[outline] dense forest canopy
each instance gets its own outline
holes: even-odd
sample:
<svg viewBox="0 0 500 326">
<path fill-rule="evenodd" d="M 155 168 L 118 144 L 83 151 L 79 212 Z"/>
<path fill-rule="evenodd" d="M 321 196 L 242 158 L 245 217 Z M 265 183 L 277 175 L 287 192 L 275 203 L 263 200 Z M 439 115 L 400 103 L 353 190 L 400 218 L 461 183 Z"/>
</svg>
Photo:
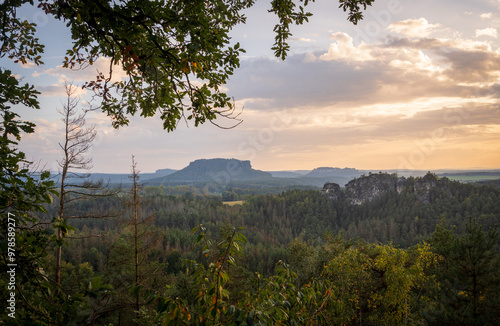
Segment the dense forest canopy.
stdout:
<svg viewBox="0 0 500 326">
<path fill-rule="evenodd" d="M 495 229 L 500 213 L 500 192 L 492 187 L 477 186 L 439 179 L 447 187 L 434 189 L 431 202 L 420 202 L 417 193 L 410 191 L 413 184 L 425 178 L 409 178 L 404 192 L 388 192 L 369 202 L 357 205 L 346 199 L 334 200 L 318 190 L 293 190 L 274 195 L 255 195 L 238 205 L 231 206 L 223 203 L 220 196 L 205 196 L 187 192 L 183 195 L 168 195 L 145 187 L 142 191 L 141 215 L 151 217 L 144 225 L 144 272 L 156 271 L 153 283 L 144 282 L 143 295 L 151 295 L 160 284 L 167 285 L 160 297 L 155 297 L 159 306 L 142 301 L 141 322 L 145 324 L 165 320 L 177 324 L 188 323 L 188 315 L 211 316 L 213 296 L 208 291 L 200 296 L 199 287 L 208 289 L 217 282 L 225 284 L 218 302 L 233 313 L 214 312 L 213 324 L 249 324 L 245 319 L 276 324 L 281 313 L 293 314 L 288 323 L 322 325 L 340 321 L 346 324 L 395 324 L 420 323 L 432 325 L 449 324 L 481 325 L 498 322 L 496 291 L 498 287 L 499 238 Z M 122 196 L 75 202 L 71 208 L 71 214 L 113 212 L 114 218 L 73 220 L 69 238 L 81 239 L 68 242 L 63 251 L 64 269 L 63 286 L 75 290 L 92 277 L 97 277 L 116 291 L 116 295 L 97 312 L 101 323 L 131 320 L 135 316 L 126 307 L 134 304 L 124 288 L 124 279 L 132 283 L 131 261 L 121 257 L 131 255 L 130 211 L 125 203 L 127 197 Z M 277 279 L 290 285 L 285 295 L 290 300 L 302 295 L 304 301 L 265 315 L 264 310 L 279 309 L 260 297 L 266 293 L 275 295 L 277 289 L 271 286 Z M 232 240 L 227 238 L 232 231 L 241 234 L 239 243 L 231 248 L 233 261 L 222 269 L 210 269 L 229 259 L 225 251 Z M 201 275 L 220 275 L 221 279 L 199 284 Z M 268 284 L 257 297 L 247 295 L 264 284 Z M 474 258 L 467 256 L 465 248 L 473 248 L 478 256 Z M 50 217 L 57 206 L 56 202 L 46 207 Z M 464 271 L 460 265 L 471 258 L 478 267 L 467 263 Z M 191 230 L 202 225 L 202 233 L 193 234 Z M 474 286 L 474 273 L 482 280 Z M 317 306 L 309 306 L 314 301 L 320 299 Z M 386 275 L 394 275 L 390 284 Z M 258 304 L 263 311 L 257 315 Z"/>
</svg>

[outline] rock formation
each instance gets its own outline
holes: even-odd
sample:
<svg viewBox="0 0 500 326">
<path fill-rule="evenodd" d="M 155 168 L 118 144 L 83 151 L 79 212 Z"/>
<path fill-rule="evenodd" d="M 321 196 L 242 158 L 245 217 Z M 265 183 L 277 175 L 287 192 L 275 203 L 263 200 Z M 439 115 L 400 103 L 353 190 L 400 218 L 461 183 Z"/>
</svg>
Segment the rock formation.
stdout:
<svg viewBox="0 0 500 326">
<path fill-rule="evenodd" d="M 372 174 L 351 180 L 345 187 L 343 191 L 338 184 L 332 183 L 326 183 L 321 191 L 325 195 L 334 200 L 347 200 L 350 204 L 359 205 L 369 202 L 389 192 L 400 194 L 406 191 L 414 193 L 418 202 L 425 204 L 431 202 L 435 191 L 439 189 L 443 191 L 447 195 L 451 196 L 450 192 L 447 188 L 447 183 L 439 179 L 435 175 L 430 172 L 423 177 L 411 178 L 399 177 L 395 174 L 380 173 Z"/>
<path fill-rule="evenodd" d="M 326 183 L 321 191 L 323 194 L 327 196 L 333 200 L 338 200 L 343 199 L 344 195 L 344 194 L 339 185 L 335 183 Z"/>
</svg>

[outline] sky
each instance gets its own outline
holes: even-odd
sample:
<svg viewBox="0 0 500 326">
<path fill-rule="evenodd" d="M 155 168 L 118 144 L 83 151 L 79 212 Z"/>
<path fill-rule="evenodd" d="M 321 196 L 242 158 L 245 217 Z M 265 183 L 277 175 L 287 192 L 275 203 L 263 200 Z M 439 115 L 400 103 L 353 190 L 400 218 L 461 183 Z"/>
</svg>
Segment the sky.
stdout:
<svg viewBox="0 0 500 326">
<path fill-rule="evenodd" d="M 338 8 L 338 2 L 320 0 L 307 6 L 313 14 L 308 24 L 292 27 L 291 52 L 285 61 L 275 58 L 271 49 L 274 39 L 273 29 L 276 19 L 268 11 L 270 1 L 258 0 L 255 6 L 246 11 L 247 23 L 232 30 L 232 42 L 239 42 L 247 52 L 241 57 L 241 64 L 225 87 L 242 112 L 243 123 L 232 129 L 221 129 L 209 123 L 198 127 L 181 122 L 174 132 L 166 133 L 158 117 L 147 118 L 133 117 L 130 124 L 117 130 L 112 128 L 110 118 L 96 111 L 88 116 L 87 123 L 97 125 L 98 135 L 89 154 L 93 159 L 93 172 L 129 173 L 133 154 L 142 173 L 164 168 L 181 169 L 194 160 L 202 158 L 233 158 L 250 161 L 255 169 L 268 171 L 311 169 L 319 167 L 344 167 L 375 170 L 398 169 L 433 170 L 444 169 L 500 169 L 500 0 L 377 0 L 365 13 L 364 19 L 355 26 L 346 20 L 347 14 Z M 95 76 L 96 70 L 108 63 L 103 57 L 94 66 L 82 71 L 72 71 L 60 67 L 66 51 L 71 45 L 69 32 L 63 23 L 50 19 L 34 8 L 24 8 L 20 14 L 38 23 L 38 37 L 46 46 L 43 66 L 15 64 L 3 58 L 1 64 L 24 81 L 33 83 L 40 92 L 41 110 L 15 108 L 21 117 L 37 124 L 35 133 L 23 137 L 20 146 L 30 160 L 38 161 L 49 170 L 56 171 L 61 152 L 58 143 L 63 140 L 63 126 L 57 111 L 64 99 L 64 79 L 79 85 Z M 88 104 L 89 93 L 81 89 L 80 94 L 82 108 Z M 217 119 L 218 124 L 230 127 L 234 121 Z"/>
</svg>

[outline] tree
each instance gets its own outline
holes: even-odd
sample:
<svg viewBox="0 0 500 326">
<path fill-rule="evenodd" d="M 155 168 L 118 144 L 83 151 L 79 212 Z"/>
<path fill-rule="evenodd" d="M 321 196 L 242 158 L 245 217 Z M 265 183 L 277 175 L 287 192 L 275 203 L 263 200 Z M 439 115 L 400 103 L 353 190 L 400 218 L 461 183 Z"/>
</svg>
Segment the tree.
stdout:
<svg viewBox="0 0 500 326">
<path fill-rule="evenodd" d="M 50 181 L 48 173 L 43 173 L 35 179 L 29 168 L 32 163 L 26 159 L 25 154 L 16 147 L 21 139 L 22 133 L 34 133 L 34 123 L 18 120 L 19 115 L 11 110 L 11 105 L 23 104 L 36 109 L 40 108 L 35 98 L 38 93 L 33 86 L 26 85 L 20 86 L 18 80 L 7 70 L 1 70 L 0 75 L 0 93 L 0 107 L 2 118 L 0 142 L 1 149 L 0 162 L 0 214 L 5 215 L 9 210 L 17 215 L 18 221 L 24 224 L 35 221 L 26 214 L 32 210 L 43 211 L 42 204 L 50 202 L 54 183 Z"/>
<path fill-rule="evenodd" d="M 128 196 L 126 196 L 124 205 L 127 209 L 121 219 L 121 226 L 118 231 L 119 236 L 110 248 L 105 274 L 110 283 L 114 285 L 117 295 L 107 308 L 107 311 L 117 311 L 122 321 L 128 324 L 136 324 L 139 319 L 141 310 L 147 310 L 146 303 L 151 292 L 164 288 L 166 276 L 164 272 L 166 266 L 162 263 L 167 255 L 162 250 L 159 232 L 162 231 L 153 224 L 155 214 L 146 215 L 143 209 L 143 199 L 140 194 L 142 189 L 139 179 L 139 170 L 134 156 L 132 156 L 132 166 L 130 178 L 132 182 Z"/>
<path fill-rule="evenodd" d="M 63 153 L 63 157 L 58 163 L 61 169 L 60 177 L 59 206 L 57 216 L 53 221 L 53 225 L 56 230 L 56 252 L 55 283 L 58 287 L 61 283 L 61 259 L 63 240 L 70 226 L 66 223 L 69 219 L 82 218 L 102 218 L 107 216 L 101 213 L 97 215 L 92 214 L 67 216 L 65 213 L 68 205 L 73 202 L 86 198 L 90 198 L 110 196 L 117 194 L 120 190 L 119 188 L 113 189 L 108 188 L 104 185 L 102 180 L 98 181 L 87 180 L 90 174 L 75 171 L 87 171 L 91 168 L 92 158 L 84 156 L 90 150 L 93 141 L 97 135 L 97 131 L 94 126 L 87 127 L 85 121 L 86 111 L 78 114 L 78 105 L 79 99 L 75 96 L 76 88 L 71 84 L 66 83 L 66 102 L 63 107 L 59 112 L 63 116 L 62 120 L 64 124 L 64 140 L 59 145 Z"/>
<path fill-rule="evenodd" d="M 134 231 L 133 240 L 134 238 L 134 255 L 135 287 L 139 287 L 139 243 L 138 245 L 139 237 L 138 233 L 139 221 L 140 199 L 138 182 L 139 176 L 139 172 L 137 169 L 136 163 L 132 155 L 132 173 L 131 177 L 133 184 L 131 190 L 132 194 L 132 198 L 133 218 L 132 223 Z M 136 311 L 136 317 L 140 307 L 140 299 L 139 292 L 137 292 L 135 305 Z"/>
<path fill-rule="evenodd" d="M 225 201 L 235 201 L 239 200 L 239 195 L 232 190 L 230 191 L 224 191 L 222 194 L 222 200 Z"/>
<path fill-rule="evenodd" d="M 16 279 L 14 292 L 9 283 L 8 274 L 4 273 L 0 279 L 0 293 L 2 298 L 6 298 L 8 285 L 10 293 L 15 293 L 16 302 L 15 319 L 7 316 L 5 312 L 1 318 L 6 325 L 14 324 L 21 319 L 28 321 L 42 320 L 51 320 L 50 304 L 53 297 L 49 290 L 50 284 L 45 277 L 42 267 L 44 258 L 47 254 L 46 249 L 49 244 L 49 236 L 40 226 L 33 213 L 45 212 L 44 204 L 52 202 L 52 196 L 57 194 L 54 188 L 54 184 L 48 172 L 33 174 L 30 170 L 34 166 L 17 147 L 23 133 L 32 133 L 35 125 L 31 122 L 19 120 L 19 115 L 11 110 L 11 105 L 23 105 L 35 109 L 39 108 L 36 98 L 37 92 L 32 86 L 20 84 L 10 71 L 0 68 L 0 112 L 2 119 L 0 126 L 0 236 L 1 255 L 0 262 L 1 269 L 5 271 L 15 269 Z M 17 266 L 7 267 L 9 263 Z"/>
<path fill-rule="evenodd" d="M 500 280 L 499 276 L 500 264 L 500 256 L 496 247 L 500 238 L 496 228 L 491 228 L 485 233 L 475 220 L 471 219 L 466 227 L 467 233 L 461 236 L 455 236 L 451 230 L 444 227 L 444 219 L 429 240 L 434 251 L 441 256 L 441 263 L 434 271 L 441 287 L 436 295 L 436 309 L 430 312 L 430 324 L 494 325 L 499 323 L 498 309 L 500 305 Z"/>
</svg>

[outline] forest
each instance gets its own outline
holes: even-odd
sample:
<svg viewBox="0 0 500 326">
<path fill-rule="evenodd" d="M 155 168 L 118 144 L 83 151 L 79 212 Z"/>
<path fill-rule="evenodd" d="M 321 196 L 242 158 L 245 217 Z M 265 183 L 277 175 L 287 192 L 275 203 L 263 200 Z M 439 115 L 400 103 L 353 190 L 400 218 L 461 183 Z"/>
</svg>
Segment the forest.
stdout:
<svg viewBox="0 0 500 326">
<path fill-rule="evenodd" d="M 500 191 L 490 186 L 474 186 L 445 179 L 448 194 L 435 192 L 431 203 L 420 203 L 413 192 L 387 193 L 370 202 L 355 206 L 345 200 L 334 201 L 317 190 L 292 190 L 276 194 L 247 196 L 246 200 L 230 206 L 219 196 L 197 194 L 191 187 L 182 195 L 168 195 L 163 187 L 150 186 L 125 189 L 115 195 L 96 198 L 82 196 L 69 203 L 65 211 L 69 221 L 59 242 L 52 227 L 45 227 L 47 243 L 40 248 L 36 277 L 26 269 L 21 291 L 31 306 L 20 305 L 16 311 L 26 324 L 54 325 L 345 325 L 494 325 L 499 323 L 500 264 L 498 232 L 496 228 L 500 214 Z M 53 248 L 63 242 L 59 287 L 53 290 L 54 268 L 56 259 Z M 57 214 L 59 204 L 56 198 L 37 219 L 43 223 Z"/>
<path fill-rule="evenodd" d="M 333 201 L 319 190 L 291 187 L 279 192 L 281 185 L 271 183 L 272 193 L 235 183 L 216 194 L 205 194 L 194 186 L 156 184 L 142 187 L 134 158 L 129 186 L 113 188 L 100 181 L 84 179 L 92 164 L 89 151 L 97 134 L 95 127 L 85 125 L 85 112 L 79 112 L 76 94 L 82 88 L 91 93 L 98 110 L 109 116 L 112 127 L 127 127 L 133 115 L 158 119 L 165 131 L 174 131 L 180 123 L 189 122 L 196 127 L 209 121 L 219 127 L 217 118 L 228 119 L 231 128 L 242 123 L 234 99 L 224 91 L 245 50 L 231 41 L 230 30 L 246 22 L 244 10 L 254 6 L 254 0 L 188 1 L 49 1 L 13 0 L 0 2 L 0 57 L 16 65 L 43 67 L 45 45 L 37 38 L 37 17 L 62 21 L 70 34 L 71 44 L 61 44 L 60 68 L 80 70 L 106 58 L 110 67 L 77 86 L 65 83 L 67 98 L 60 112 L 66 133 L 60 143 L 59 173 L 57 183 L 50 171 L 40 171 L 20 148 L 21 137 L 35 132 L 35 122 L 21 119 L 19 111 L 41 109 L 41 90 L 16 72 L 0 66 L 0 228 L 1 264 L 0 293 L 5 302 L 0 321 L 2 325 L 325 325 L 500 325 L 500 270 L 498 221 L 500 214 L 500 190 L 488 185 L 463 184 L 443 179 L 447 191 L 434 190 L 428 201 L 422 202 L 414 191 L 389 192 L 357 206 L 342 198 Z M 276 57 L 284 60 L 290 52 L 291 25 L 303 25 L 311 16 L 306 1 L 270 1 L 268 11 L 278 20 L 273 30 L 276 39 L 271 49 Z M 339 0 L 339 7 L 355 25 L 374 0 Z M 40 16 L 22 17 L 25 6 L 37 7 Z M 121 80 L 112 80 L 113 72 L 125 74 Z M 418 180 L 409 178 L 408 185 L 416 185 Z"/>
</svg>

